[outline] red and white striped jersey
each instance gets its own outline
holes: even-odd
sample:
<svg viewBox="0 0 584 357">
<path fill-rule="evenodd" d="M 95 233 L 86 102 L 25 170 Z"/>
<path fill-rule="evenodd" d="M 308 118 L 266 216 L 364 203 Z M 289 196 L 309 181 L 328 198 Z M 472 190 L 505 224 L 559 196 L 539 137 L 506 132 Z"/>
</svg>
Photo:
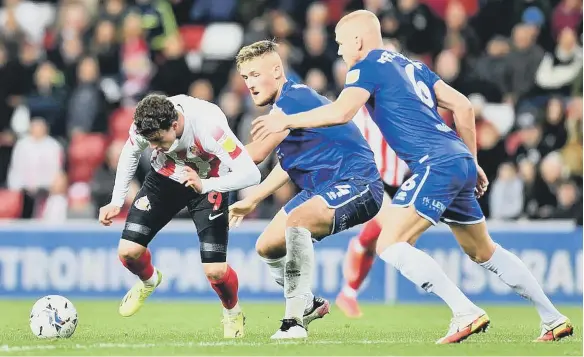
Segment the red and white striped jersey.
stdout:
<svg viewBox="0 0 584 357">
<path fill-rule="evenodd" d="M 403 183 L 405 176 L 409 169 L 406 163 L 397 157 L 396 153 L 392 149 L 387 143 L 379 129 L 371 117 L 365 105 L 353 118 L 353 122 L 358 126 L 371 148 L 374 154 L 376 163 L 383 181 L 389 186 L 398 187 Z"/>
<path fill-rule="evenodd" d="M 168 151 L 154 150 L 151 157 L 151 165 L 156 172 L 178 182 L 182 181 L 185 165 L 193 168 L 202 180 L 203 192 L 216 191 L 223 192 L 240 189 L 259 183 L 261 174 L 242 144 L 229 128 L 226 117 L 219 107 L 212 103 L 185 95 L 179 95 L 167 98 L 174 104 L 176 110 L 184 116 L 184 129 L 181 137 L 176 139 Z M 121 206 L 127 193 L 129 185 L 137 167 L 140 155 L 149 145 L 148 139 L 136 133 L 134 123 L 130 129 L 130 135 L 122 152 L 118 165 L 112 199 L 112 203 Z"/>
</svg>

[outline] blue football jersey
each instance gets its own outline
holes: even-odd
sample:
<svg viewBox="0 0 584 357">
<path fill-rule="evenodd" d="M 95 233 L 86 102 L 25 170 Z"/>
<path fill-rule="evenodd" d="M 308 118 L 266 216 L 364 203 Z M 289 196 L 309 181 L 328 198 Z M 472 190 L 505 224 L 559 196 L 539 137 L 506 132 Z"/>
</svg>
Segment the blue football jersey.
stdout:
<svg viewBox="0 0 584 357">
<path fill-rule="evenodd" d="M 289 175 L 292 181 L 303 190 L 313 191 L 320 186 L 344 180 L 353 180 L 372 181 L 381 179 L 374 160 L 374 155 L 358 128 L 353 122 L 342 125 L 324 128 L 292 129 L 289 134 L 276 148 L 276 152 L 282 167 Z M 279 99 L 274 103 L 274 107 L 289 115 L 307 111 L 330 103 L 330 101 L 307 86 L 289 80 L 284 85 Z"/>
<path fill-rule="evenodd" d="M 420 163 L 438 163 L 459 156 L 473 157 L 468 148 L 453 130 L 446 125 L 438 113 L 436 96 L 433 87 L 440 78 L 423 63 L 411 60 L 399 53 L 383 50 L 374 50 L 364 59 L 353 66 L 347 74 L 345 87 L 359 87 L 368 91 L 371 95 L 369 103 L 374 111 L 373 118 L 388 143 L 401 159 L 405 161 L 412 170 Z"/>
</svg>

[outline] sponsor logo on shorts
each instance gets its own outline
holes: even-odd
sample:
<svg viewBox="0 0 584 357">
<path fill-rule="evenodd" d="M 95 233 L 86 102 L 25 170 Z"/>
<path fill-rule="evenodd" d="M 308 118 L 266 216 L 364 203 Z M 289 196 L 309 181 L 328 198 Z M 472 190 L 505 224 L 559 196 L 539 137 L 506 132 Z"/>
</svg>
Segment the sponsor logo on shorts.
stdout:
<svg viewBox="0 0 584 357">
<path fill-rule="evenodd" d="M 439 201 L 434 199 L 430 199 L 429 197 L 423 197 L 422 201 L 423 205 L 427 206 L 433 210 L 441 213 L 445 211 L 446 207 L 443 203 Z"/>
<path fill-rule="evenodd" d="M 209 216 L 209 220 L 211 220 L 211 221 L 221 216 L 222 214 L 223 216 L 223 212 L 220 213 L 215 215 L 211 214 Z"/>
<path fill-rule="evenodd" d="M 144 196 L 135 201 L 134 206 L 138 209 L 142 211 L 148 211 L 151 209 L 151 205 L 147 196 Z"/>
</svg>

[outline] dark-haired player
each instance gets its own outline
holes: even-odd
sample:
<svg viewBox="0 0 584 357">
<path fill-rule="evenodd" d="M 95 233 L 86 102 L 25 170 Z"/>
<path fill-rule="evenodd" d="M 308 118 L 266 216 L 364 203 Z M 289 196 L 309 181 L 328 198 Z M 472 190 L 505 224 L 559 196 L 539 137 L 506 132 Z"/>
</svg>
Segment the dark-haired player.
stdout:
<svg viewBox="0 0 584 357">
<path fill-rule="evenodd" d="M 214 104 L 184 95 L 169 97 L 158 95 L 149 95 L 138 104 L 128 139 L 121 154 L 117 170 L 111 203 L 100 209 L 99 221 L 108 227 L 119 213 L 142 152 L 148 146 L 152 147 L 151 169 L 129 212 L 118 248 L 119 257 L 123 265 L 141 280 L 127 292 L 120 305 L 119 313 L 126 317 L 136 313 L 161 282 L 162 274 L 152 265 L 150 251 L 146 248 L 156 234 L 182 209 L 186 206 L 196 226 L 200 242 L 200 252 L 205 274 L 224 305 L 224 338 L 242 337 L 244 318 L 238 303 L 238 280 L 236 272 L 226 263 L 226 256 L 228 237 L 228 205 L 226 192 L 240 189 L 257 184 L 260 180 L 260 172 L 241 143 L 230 130 L 224 113 Z"/>
</svg>

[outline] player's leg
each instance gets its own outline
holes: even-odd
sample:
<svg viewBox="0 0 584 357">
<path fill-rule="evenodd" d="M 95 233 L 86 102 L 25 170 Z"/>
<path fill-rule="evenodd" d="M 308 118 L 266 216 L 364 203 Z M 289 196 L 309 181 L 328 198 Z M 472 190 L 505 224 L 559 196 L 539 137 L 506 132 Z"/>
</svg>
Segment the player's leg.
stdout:
<svg viewBox="0 0 584 357">
<path fill-rule="evenodd" d="M 375 258 L 375 247 L 380 233 L 384 215 L 391 202 L 389 195 L 385 194 L 382 207 L 378 215 L 373 219 L 365 223 L 358 236 L 351 239 L 345 257 L 343 265 L 343 272 L 344 284 L 336 299 L 336 304 L 347 317 L 356 318 L 363 316 L 357 300 L 358 291 L 362 285 L 373 265 Z"/>
<path fill-rule="evenodd" d="M 277 338 L 289 338 L 306 337 L 305 333 L 299 324 L 299 318 L 303 304 L 310 300 L 309 290 L 311 286 L 314 262 L 314 253 L 312 242 L 370 220 L 379 212 L 383 197 L 383 186 L 380 180 L 371 182 L 356 180 L 335 183 L 322 188 L 314 193 L 315 195 L 289 212 L 286 224 L 286 245 L 287 249 L 285 273 L 286 316 L 280 330 L 272 337 Z M 328 305 L 322 307 L 328 313 Z M 287 332 L 292 330 L 293 326 L 298 332 Z M 323 315 L 314 314 L 314 319 Z M 311 320 L 305 316 L 304 321 Z"/>
<path fill-rule="evenodd" d="M 488 232 L 487 226 L 478 202 L 474 196 L 474 185 L 470 184 L 450 205 L 444 215 L 443 220 L 450 225 L 452 231 L 463 250 L 472 260 L 486 269 L 494 273 L 506 284 L 521 296 L 527 298 L 535 305 L 542 322 L 542 332 L 537 340 L 543 341 L 558 340 L 573 333 L 573 328 L 569 320 L 557 310 L 543 291 L 540 285 L 524 263 L 515 255 L 494 242 Z M 473 162 L 469 170 L 469 174 L 476 176 L 476 170 Z"/>
<path fill-rule="evenodd" d="M 313 234 L 318 235 L 327 235 L 330 231 L 330 227 L 335 211 L 328 212 L 329 209 L 323 201 L 310 196 L 305 190 L 293 198 L 275 218 L 273 222 L 278 219 L 277 224 L 283 224 L 284 240 L 285 254 L 283 258 L 284 267 L 283 282 L 286 305 L 285 314 L 280 328 L 271 338 L 276 339 L 307 338 L 306 325 L 313 320 L 306 318 L 307 309 L 310 316 L 315 315 L 324 316 L 328 311 L 328 302 L 324 301 L 317 308 L 321 311 L 317 313 L 314 305 L 315 299 L 311 291 L 314 266 Z M 269 244 L 267 238 L 263 241 L 262 247 L 258 246 L 258 251 L 265 256 L 268 249 L 280 253 L 270 255 L 273 259 L 282 253 L 280 244 L 273 244 L 275 236 L 273 236 Z M 286 217 L 279 214 L 287 213 Z M 312 214 L 306 214 L 312 209 Z"/>
<path fill-rule="evenodd" d="M 276 215 L 264 230 L 256 243 L 256 250 L 260 257 L 268 266 L 270 273 L 274 279 L 280 286 L 284 287 L 284 279 L 286 260 L 286 237 L 285 239 L 286 223 L 288 217 L 286 210 L 290 211 L 305 201 L 307 196 L 301 193 L 294 198 L 281 210 Z M 316 297 L 311 293 L 305 304 L 303 319 L 303 326 L 306 327 L 317 318 L 321 318 L 329 312 L 329 302 L 321 297 Z"/>
<path fill-rule="evenodd" d="M 413 246 L 421 234 L 437 221 L 453 196 L 460 189 L 456 179 L 447 179 L 453 168 L 449 167 L 432 167 L 428 166 L 414 173 L 410 179 L 404 183 L 394 198 L 394 203 L 388 210 L 387 217 L 384 216 L 384 225 L 377 244 L 377 251 L 381 259 L 395 267 L 406 278 L 423 289 L 440 297 L 451 308 L 455 320 L 461 318 L 465 320 L 471 319 L 471 323 L 478 322 L 472 326 L 471 330 L 457 337 L 459 341 L 480 330 L 488 324 L 488 319 L 478 319 L 485 315 L 484 311 L 471 302 L 447 276 L 437 262 L 424 252 Z M 450 185 L 443 184 L 450 181 Z"/>
<path fill-rule="evenodd" d="M 140 279 L 128 292 L 124 297 L 119 307 L 119 313 L 126 317 L 134 315 L 142 306 L 147 298 L 151 295 L 162 280 L 162 274 L 152 264 L 151 254 L 147 247 L 159 230 L 166 225 L 185 203 L 176 192 L 181 185 L 152 171 L 147 176 L 130 209 L 118 248 L 119 259 L 126 268 Z"/>
<path fill-rule="evenodd" d="M 201 260 L 205 274 L 211 286 L 218 296 L 223 306 L 224 338 L 239 338 L 244 336 L 244 325 L 245 319 L 238 301 L 238 275 L 227 263 L 228 231 L 228 194 L 212 192 L 204 195 L 199 195 L 189 201 L 187 206 L 190 214 L 196 226 L 200 244 Z"/>
</svg>

